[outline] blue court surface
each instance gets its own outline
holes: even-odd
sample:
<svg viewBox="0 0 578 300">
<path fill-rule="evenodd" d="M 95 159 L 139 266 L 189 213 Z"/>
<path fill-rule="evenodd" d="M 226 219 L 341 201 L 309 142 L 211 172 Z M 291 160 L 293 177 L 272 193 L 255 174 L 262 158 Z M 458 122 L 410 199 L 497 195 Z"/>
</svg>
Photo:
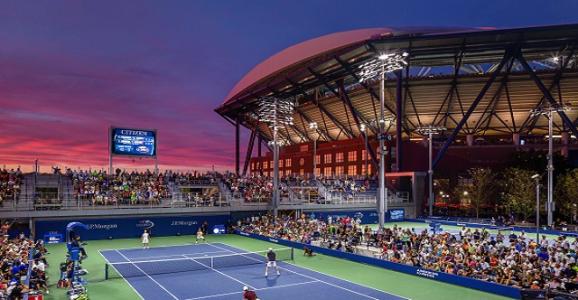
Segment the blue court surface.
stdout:
<svg viewBox="0 0 578 300">
<path fill-rule="evenodd" d="M 258 263 L 239 265 L 225 262 L 219 267 L 218 263 L 245 251 L 220 243 L 201 244 L 151 248 L 147 250 L 142 249 L 100 250 L 103 256 L 113 267 L 118 277 L 123 277 L 143 299 L 169 299 L 188 300 L 207 299 L 216 300 L 241 299 L 243 285 L 255 290 L 260 300 L 329 299 L 327 300 L 376 299 L 398 300 L 407 298 L 394 295 L 290 264 L 286 262 L 278 262 L 281 272 L 281 276 L 276 276 L 274 270 L 270 270 L 269 277 L 264 276 L 265 264 L 261 257 L 257 256 Z"/>
</svg>

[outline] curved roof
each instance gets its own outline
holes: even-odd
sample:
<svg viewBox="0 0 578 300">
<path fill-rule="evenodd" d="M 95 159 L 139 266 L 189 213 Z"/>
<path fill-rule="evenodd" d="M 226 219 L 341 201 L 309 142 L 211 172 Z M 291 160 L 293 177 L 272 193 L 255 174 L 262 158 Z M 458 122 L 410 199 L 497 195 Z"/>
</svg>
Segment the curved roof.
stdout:
<svg viewBox="0 0 578 300">
<path fill-rule="evenodd" d="M 223 106 L 235 101 L 237 96 L 248 90 L 256 84 L 295 65 L 326 53 L 372 40 L 376 40 L 401 35 L 418 35 L 441 34 L 485 30 L 495 28 L 480 28 L 432 27 L 412 27 L 394 28 L 385 27 L 381 28 L 371 28 L 354 30 L 334 33 L 311 39 L 285 49 L 270 57 L 256 66 L 243 77 L 233 88 L 224 100 Z"/>
</svg>

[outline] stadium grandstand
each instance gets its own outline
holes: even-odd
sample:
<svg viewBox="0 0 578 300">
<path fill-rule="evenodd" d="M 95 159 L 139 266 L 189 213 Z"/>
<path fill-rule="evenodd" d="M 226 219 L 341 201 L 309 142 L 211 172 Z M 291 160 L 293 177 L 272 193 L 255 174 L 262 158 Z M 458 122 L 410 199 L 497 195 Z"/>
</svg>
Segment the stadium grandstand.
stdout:
<svg viewBox="0 0 578 300">
<path fill-rule="evenodd" d="M 109 128 L 109 169 L 74 169 L 54 167 L 51 173 L 6 168 L 0 169 L 0 218 L 3 222 L 0 240 L 0 299 L 102 299 L 257 299 L 367 299 L 578 299 L 578 189 L 578 109 L 572 107 L 578 96 L 578 24 L 510 29 L 409 27 L 360 29 L 325 35 L 290 47 L 270 57 L 248 72 L 233 88 L 215 111 L 235 128 L 236 169 L 222 172 L 161 170 L 157 169 L 157 130 Z M 114 167 L 112 159 L 126 154 L 155 159 L 155 169 L 137 172 Z M 241 150 L 242 129 L 250 132 L 246 151 Z M 367 66 L 378 64 L 377 76 L 366 76 Z"/>
</svg>

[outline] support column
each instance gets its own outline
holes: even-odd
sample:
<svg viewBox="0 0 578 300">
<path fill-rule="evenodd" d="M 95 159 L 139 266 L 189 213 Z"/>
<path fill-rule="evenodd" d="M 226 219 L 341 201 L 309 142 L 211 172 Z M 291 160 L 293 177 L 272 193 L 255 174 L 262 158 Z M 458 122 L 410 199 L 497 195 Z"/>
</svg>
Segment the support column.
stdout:
<svg viewBox="0 0 578 300">
<path fill-rule="evenodd" d="M 568 158 L 569 153 L 569 149 L 568 147 L 570 139 L 570 135 L 569 132 L 562 132 L 561 135 L 561 145 L 562 143 L 561 151 L 561 155 L 567 158 Z"/>
<path fill-rule="evenodd" d="M 402 81 L 402 70 L 397 70 L 396 73 L 397 80 L 396 93 L 396 167 L 395 171 L 400 171 L 403 169 L 402 162 L 402 135 L 403 107 L 403 97 L 402 88 L 403 90 Z"/>
<path fill-rule="evenodd" d="M 262 139 L 260 135 L 258 135 L 258 156 L 257 169 L 259 173 L 259 175 L 261 175 L 263 174 L 263 170 L 262 151 Z"/>
<path fill-rule="evenodd" d="M 472 134 L 467 134 L 466 138 L 467 144 L 468 148 L 469 147 L 473 146 L 474 142 L 474 135 Z"/>
<path fill-rule="evenodd" d="M 518 133 L 513 133 L 512 136 L 512 140 L 514 145 L 516 146 L 520 146 L 520 134 Z"/>
<path fill-rule="evenodd" d="M 240 122 L 239 118 L 237 118 L 235 124 L 235 171 L 237 176 L 240 175 Z"/>
</svg>

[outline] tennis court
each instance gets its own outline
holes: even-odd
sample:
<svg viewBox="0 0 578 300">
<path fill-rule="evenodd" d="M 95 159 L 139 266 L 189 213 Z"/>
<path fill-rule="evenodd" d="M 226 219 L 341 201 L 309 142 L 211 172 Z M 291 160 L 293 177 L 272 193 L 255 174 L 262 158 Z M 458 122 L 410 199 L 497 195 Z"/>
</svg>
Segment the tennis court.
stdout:
<svg viewBox="0 0 578 300">
<path fill-rule="evenodd" d="M 218 300 L 231 299 L 239 300 L 244 285 L 256 290 L 260 299 L 329 299 L 333 300 L 346 299 L 381 299 L 394 300 L 406 298 L 387 293 L 290 264 L 293 249 L 285 248 L 276 249 L 282 276 L 275 276 L 272 269 L 268 278 L 264 276 L 265 267 L 263 253 L 257 252 L 250 253 L 222 243 L 208 243 L 206 244 L 160 247 L 144 250 L 139 248 L 107 250 L 99 251 L 108 263 L 107 278 L 121 278 L 127 281 L 139 296 L 144 299 L 176 299 L 181 300 L 214 299 Z"/>
</svg>

